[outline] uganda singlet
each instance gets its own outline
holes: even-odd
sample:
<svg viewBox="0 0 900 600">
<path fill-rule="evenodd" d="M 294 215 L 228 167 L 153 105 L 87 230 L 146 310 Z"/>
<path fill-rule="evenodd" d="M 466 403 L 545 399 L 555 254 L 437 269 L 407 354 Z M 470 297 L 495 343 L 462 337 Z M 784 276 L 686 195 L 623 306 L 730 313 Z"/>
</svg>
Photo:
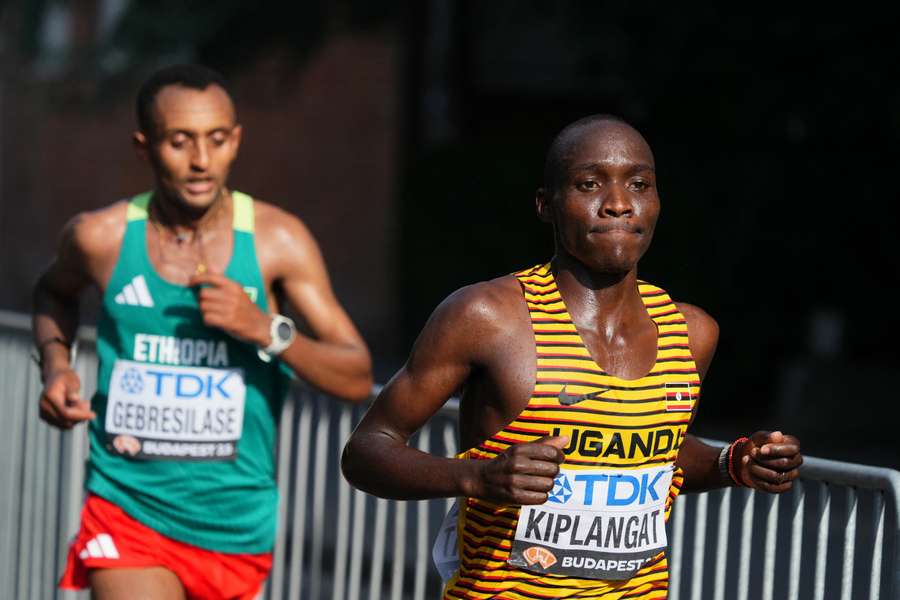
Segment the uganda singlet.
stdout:
<svg viewBox="0 0 900 600">
<path fill-rule="evenodd" d="M 99 364 L 98 387 L 91 404 L 97 415 L 89 427 L 90 449 L 86 488 L 122 508 L 127 514 L 165 536 L 206 549 L 232 553 L 260 553 L 273 548 L 278 493 L 274 478 L 274 452 L 277 421 L 289 380 L 279 361 L 263 362 L 255 346 L 236 340 L 221 330 L 203 325 L 195 288 L 177 285 L 160 278 L 146 254 L 146 235 L 149 192 L 134 197 L 127 207 L 127 224 L 117 264 L 103 297 L 97 340 Z M 233 198 L 233 243 L 231 259 L 223 275 L 239 283 L 262 312 L 268 312 L 265 290 L 254 247 L 254 210 L 252 198 L 235 190 Z"/>
<path fill-rule="evenodd" d="M 523 600 L 572 597 L 648 599 L 666 598 L 668 581 L 665 523 L 684 476 L 674 463 L 700 392 L 700 379 L 690 352 L 686 321 L 664 290 L 639 281 L 640 298 L 658 329 L 656 362 L 648 374 L 637 380 L 624 380 L 604 372 L 592 359 L 567 310 L 548 264 L 516 273 L 530 313 L 537 354 L 536 386 L 524 411 L 500 431 L 461 456 L 470 459 L 492 459 L 516 443 L 531 442 L 549 434 L 569 436 L 564 463 L 545 504 L 534 506 L 499 505 L 475 498 L 461 498 L 457 526 L 460 566 L 445 588 L 444 598 L 501 598 L 505 600 Z"/>
</svg>

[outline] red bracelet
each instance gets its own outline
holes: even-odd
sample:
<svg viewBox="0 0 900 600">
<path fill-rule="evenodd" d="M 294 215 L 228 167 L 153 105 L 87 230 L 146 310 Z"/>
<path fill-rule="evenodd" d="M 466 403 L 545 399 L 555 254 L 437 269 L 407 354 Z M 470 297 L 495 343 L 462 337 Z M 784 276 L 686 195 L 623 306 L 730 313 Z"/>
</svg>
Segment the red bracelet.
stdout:
<svg viewBox="0 0 900 600">
<path fill-rule="evenodd" d="M 742 436 L 737 439 L 730 445 L 728 453 L 728 472 L 731 478 L 738 487 L 750 487 L 744 483 L 736 476 L 733 459 L 733 455 L 736 445 L 750 440 L 746 437 Z"/>
</svg>

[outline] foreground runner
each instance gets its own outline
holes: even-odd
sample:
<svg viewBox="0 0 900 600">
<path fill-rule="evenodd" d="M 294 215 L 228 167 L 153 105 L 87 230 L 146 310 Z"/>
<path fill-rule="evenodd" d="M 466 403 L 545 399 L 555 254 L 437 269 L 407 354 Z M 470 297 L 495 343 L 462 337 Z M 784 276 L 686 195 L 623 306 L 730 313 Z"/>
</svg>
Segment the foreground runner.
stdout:
<svg viewBox="0 0 900 600">
<path fill-rule="evenodd" d="M 554 227 L 556 253 L 551 262 L 459 290 L 438 307 L 419 337 L 404 368 L 388 383 L 345 447 L 344 474 L 355 486 L 381 497 L 409 499 L 459 496 L 459 566 L 444 589 L 445 598 L 665 598 L 668 580 L 665 522 L 676 494 L 738 484 L 774 493 L 789 490 L 801 461 L 797 439 L 779 433 L 758 432 L 723 449 L 711 448 L 685 433 L 697 410 L 701 380 L 710 365 L 719 335 L 716 322 L 696 306 L 673 302 L 662 288 L 637 280 L 637 263 L 650 244 L 659 211 L 653 153 L 639 133 L 616 117 L 593 116 L 572 124 L 559 134 L 548 153 L 544 187 L 535 199 L 539 216 Z M 408 439 L 460 388 L 461 461 L 429 455 L 407 446 Z"/>
<path fill-rule="evenodd" d="M 155 190 L 75 218 L 65 229 L 57 258 L 40 279 L 35 294 L 34 336 L 40 355 L 45 386 L 41 401 L 41 417 L 64 430 L 90 419 L 90 449 L 82 527 L 71 548 L 61 586 L 70 590 L 91 586 L 95 598 L 253 598 L 270 570 L 278 498 L 274 477 L 275 428 L 288 382 L 286 366 L 315 387 L 352 401 L 365 400 L 372 385 L 368 349 L 333 294 L 316 242 L 298 218 L 224 186 L 242 135 L 222 76 L 197 65 L 163 69 L 145 83 L 137 99 L 139 127 L 134 143 L 155 174 Z M 79 397 L 80 381 L 69 365 L 69 352 L 78 320 L 78 298 L 92 284 L 103 294 L 97 345 L 99 362 L 98 391 L 90 402 Z M 275 291 L 307 324 L 313 335 L 297 333 Z"/>
</svg>

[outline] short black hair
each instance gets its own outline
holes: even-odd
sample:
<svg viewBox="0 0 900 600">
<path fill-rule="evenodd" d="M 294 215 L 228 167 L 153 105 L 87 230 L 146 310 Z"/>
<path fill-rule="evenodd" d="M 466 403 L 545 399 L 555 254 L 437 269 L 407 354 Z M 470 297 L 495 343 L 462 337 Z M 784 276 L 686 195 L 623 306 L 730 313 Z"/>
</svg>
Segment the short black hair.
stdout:
<svg viewBox="0 0 900 600">
<path fill-rule="evenodd" d="M 136 102 L 136 115 L 139 129 L 146 134 L 154 133 L 154 123 L 153 107 L 155 99 L 162 88 L 171 85 L 178 85 L 192 89 L 203 91 L 212 85 L 220 86 L 233 102 L 233 98 L 227 80 L 218 72 L 205 66 L 197 64 L 181 64 L 166 67 L 157 71 L 147 79 L 138 91 Z"/>
<path fill-rule="evenodd" d="M 622 118 L 612 114 L 601 113 L 582 118 L 568 125 L 560 131 L 550 144 L 545 160 L 543 185 L 546 193 L 553 194 L 562 180 L 566 165 L 567 157 L 575 143 L 580 140 L 580 133 L 585 128 L 600 122 L 610 122 L 623 124 L 634 129 L 631 125 Z"/>
</svg>

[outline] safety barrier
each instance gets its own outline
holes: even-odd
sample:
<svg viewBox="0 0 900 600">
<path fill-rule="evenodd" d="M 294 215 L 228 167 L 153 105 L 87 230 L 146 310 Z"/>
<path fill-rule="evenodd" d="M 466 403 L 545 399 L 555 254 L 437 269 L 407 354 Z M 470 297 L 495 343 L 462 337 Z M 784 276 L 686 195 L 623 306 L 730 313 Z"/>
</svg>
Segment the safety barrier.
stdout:
<svg viewBox="0 0 900 600">
<path fill-rule="evenodd" d="M 807 457 L 799 484 L 788 494 L 773 496 L 734 488 L 703 494 L 684 495 L 676 502 L 671 523 L 671 599 L 887 599 L 900 597 L 900 557 L 898 553 L 900 472 Z M 339 473 L 340 450 L 365 408 L 347 406 L 298 385 L 286 403 L 280 425 L 277 473 L 281 497 L 273 571 L 262 597 L 266 599 L 420 599 L 440 597 L 440 580 L 431 563 L 431 545 L 451 500 L 399 502 L 373 498 L 348 486 Z M 5 401 L 0 431 L 0 597 L 17 599 L 86 598 L 87 594 L 59 593 L 53 587 L 64 563 L 67 543 L 77 529 L 87 445 L 83 426 L 64 434 L 39 422 L 36 402 L 40 389 L 37 369 L 30 358 L 29 318 L 0 310 L 0 387 Z M 421 450 L 444 455 L 456 454 L 456 406 L 448 404 L 411 442 Z M 96 364 L 91 330 L 82 330 L 75 362 L 87 396 L 94 387 Z"/>
<path fill-rule="evenodd" d="M 897 548 L 900 537 L 900 471 L 806 457 L 800 478 L 789 493 L 774 495 L 733 488 L 683 496 L 676 501 L 670 525 L 672 529 L 670 599 L 790 600 L 799 598 L 820 600 L 891 599 L 900 597 L 900 555 Z"/>
</svg>

